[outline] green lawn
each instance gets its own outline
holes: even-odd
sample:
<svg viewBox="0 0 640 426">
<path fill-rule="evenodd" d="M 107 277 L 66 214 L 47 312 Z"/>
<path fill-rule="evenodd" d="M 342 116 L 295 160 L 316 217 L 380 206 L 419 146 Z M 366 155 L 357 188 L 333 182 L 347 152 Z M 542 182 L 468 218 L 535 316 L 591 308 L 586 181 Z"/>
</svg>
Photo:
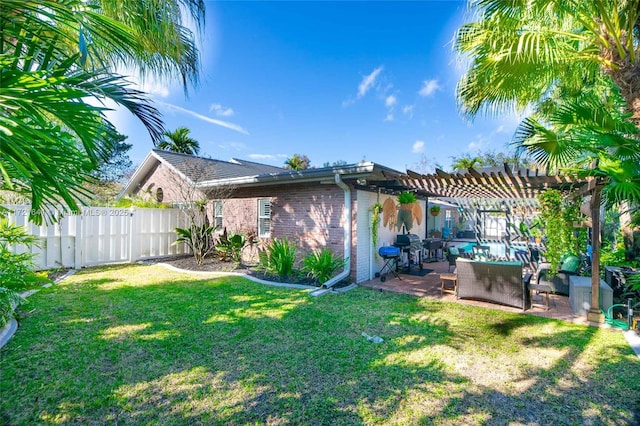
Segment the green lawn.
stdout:
<svg viewBox="0 0 640 426">
<path fill-rule="evenodd" d="M 158 266 L 139 265 L 88 269 L 57 286 L 32 295 L 24 309 L 29 311 L 13 339 L 0 352 L 0 424 L 417 424 L 636 424 L 640 418 L 640 363 L 620 332 L 588 327 L 523 315 L 358 289 L 342 294 L 313 298 L 303 291 L 268 287 L 239 278 L 209 279 L 170 272 Z M 361 336 L 362 331 L 385 338 L 382 344 L 373 344 Z"/>
</svg>

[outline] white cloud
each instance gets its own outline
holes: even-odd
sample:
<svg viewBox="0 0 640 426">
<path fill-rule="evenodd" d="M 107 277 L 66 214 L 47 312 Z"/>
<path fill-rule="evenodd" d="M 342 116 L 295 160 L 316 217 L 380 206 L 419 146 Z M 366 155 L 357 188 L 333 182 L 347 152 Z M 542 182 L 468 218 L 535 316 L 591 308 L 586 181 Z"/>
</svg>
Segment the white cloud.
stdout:
<svg viewBox="0 0 640 426">
<path fill-rule="evenodd" d="M 220 120 L 205 116 L 195 112 L 172 104 L 160 101 L 156 101 L 156 103 L 170 109 L 184 113 L 190 115 L 203 121 L 233 130 L 243 134 L 249 134 L 245 129 L 238 125 Z"/>
<path fill-rule="evenodd" d="M 392 121 L 394 120 L 394 116 L 391 112 L 387 114 L 384 120 L 385 122 Z"/>
<path fill-rule="evenodd" d="M 383 66 L 379 66 L 372 71 L 369 75 L 364 76 L 358 88 L 358 92 L 357 99 L 362 98 L 374 85 L 377 78 L 383 69 Z"/>
<path fill-rule="evenodd" d="M 503 133 L 505 129 L 505 126 L 503 125 L 499 125 L 494 131 L 493 133 L 498 134 Z"/>
<path fill-rule="evenodd" d="M 427 97 L 432 95 L 436 90 L 440 89 L 440 84 L 439 86 L 438 80 L 434 79 L 430 80 L 425 80 L 422 87 L 419 91 L 418 93 L 420 96 Z"/>
<path fill-rule="evenodd" d="M 220 104 L 215 103 L 217 104 L 212 104 L 209 109 L 209 112 L 215 112 L 216 115 L 220 116 L 229 117 L 234 115 L 234 110 L 231 108 L 224 107 Z"/>
<path fill-rule="evenodd" d="M 389 95 L 385 100 L 385 105 L 388 107 L 392 107 L 396 105 L 397 103 L 397 98 L 393 95 Z"/>
<path fill-rule="evenodd" d="M 412 152 L 415 153 L 422 153 L 424 150 L 425 142 L 419 140 L 415 142 L 412 147 Z"/>
<path fill-rule="evenodd" d="M 402 108 L 403 115 L 404 114 L 410 118 L 413 117 L 414 106 L 412 105 L 407 105 Z"/>
</svg>

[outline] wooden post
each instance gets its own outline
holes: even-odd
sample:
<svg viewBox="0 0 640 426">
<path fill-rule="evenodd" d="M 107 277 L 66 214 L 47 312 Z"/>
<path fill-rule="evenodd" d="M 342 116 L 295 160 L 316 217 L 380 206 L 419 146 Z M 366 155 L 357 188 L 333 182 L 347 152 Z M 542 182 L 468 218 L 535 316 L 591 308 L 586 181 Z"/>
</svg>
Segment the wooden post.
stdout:
<svg viewBox="0 0 640 426">
<path fill-rule="evenodd" d="M 599 304 L 600 270 L 599 272 L 600 244 L 600 215 L 601 193 L 601 187 L 596 184 L 592 191 L 591 202 L 592 234 L 592 268 L 591 285 L 592 289 L 591 300 L 591 307 L 587 314 L 587 321 L 602 323 L 604 318 L 600 311 Z"/>
</svg>

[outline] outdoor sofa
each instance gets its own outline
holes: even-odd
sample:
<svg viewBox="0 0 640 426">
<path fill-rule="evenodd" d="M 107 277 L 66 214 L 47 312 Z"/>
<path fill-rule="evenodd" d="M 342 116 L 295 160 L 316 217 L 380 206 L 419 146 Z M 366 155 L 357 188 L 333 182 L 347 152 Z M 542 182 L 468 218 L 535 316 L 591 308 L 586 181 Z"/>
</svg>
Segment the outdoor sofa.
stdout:
<svg viewBox="0 0 640 426">
<path fill-rule="evenodd" d="M 456 258 L 456 265 L 457 278 L 456 295 L 458 299 L 473 299 L 491 302 L 519 308 L 525 310 L 531 307 L 530 293 L 528 287 L 531 277 L 531 273 L 523 278 L 523 264 L 518 262 L 481 261 L 462 258 Z"/>
</svg>

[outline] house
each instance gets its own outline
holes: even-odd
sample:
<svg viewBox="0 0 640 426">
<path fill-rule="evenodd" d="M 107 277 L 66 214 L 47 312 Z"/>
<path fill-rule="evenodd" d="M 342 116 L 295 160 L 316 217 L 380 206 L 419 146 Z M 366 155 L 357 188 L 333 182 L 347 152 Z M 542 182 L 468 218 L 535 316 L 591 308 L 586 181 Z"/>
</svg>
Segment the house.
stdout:
<svg viewBox="0 0 640 426">
<path fill-rule="evenodd" d="M 277 238 L 287 238 L 296 243 L 301 255 L 326 247 L 338 255 L 349 259 L 348 266 L 340 277 L 350 276 L 353 281 L 360 282 L 372 279 L 382 266 L 382 260 L 375 254 L 380 246 L 393 244 L 396 235 L 408 231 L 422 238 L 426 237 L 427 218 L 426 199 L 419 200 L 413 211 L 413 221 L 410 229 L 398 229 L 396 194 L 409 188 L 399 183 L 399 178 L 406 177 L 404 173 L 370 162 L 294 171 L 243 160 L 221 161 L 157 150 L 152 150 L 123 189 L 120 196 L 145 196 L 177 205 L 205 198 L 210 201 L 208 207 L 211 220 L 232 232 L 255 233 L 262 241 Z M 373 206 L 378 203 L 385 206 L 375 248 L 372 243 L 371 227 Z"/>
</svg>

